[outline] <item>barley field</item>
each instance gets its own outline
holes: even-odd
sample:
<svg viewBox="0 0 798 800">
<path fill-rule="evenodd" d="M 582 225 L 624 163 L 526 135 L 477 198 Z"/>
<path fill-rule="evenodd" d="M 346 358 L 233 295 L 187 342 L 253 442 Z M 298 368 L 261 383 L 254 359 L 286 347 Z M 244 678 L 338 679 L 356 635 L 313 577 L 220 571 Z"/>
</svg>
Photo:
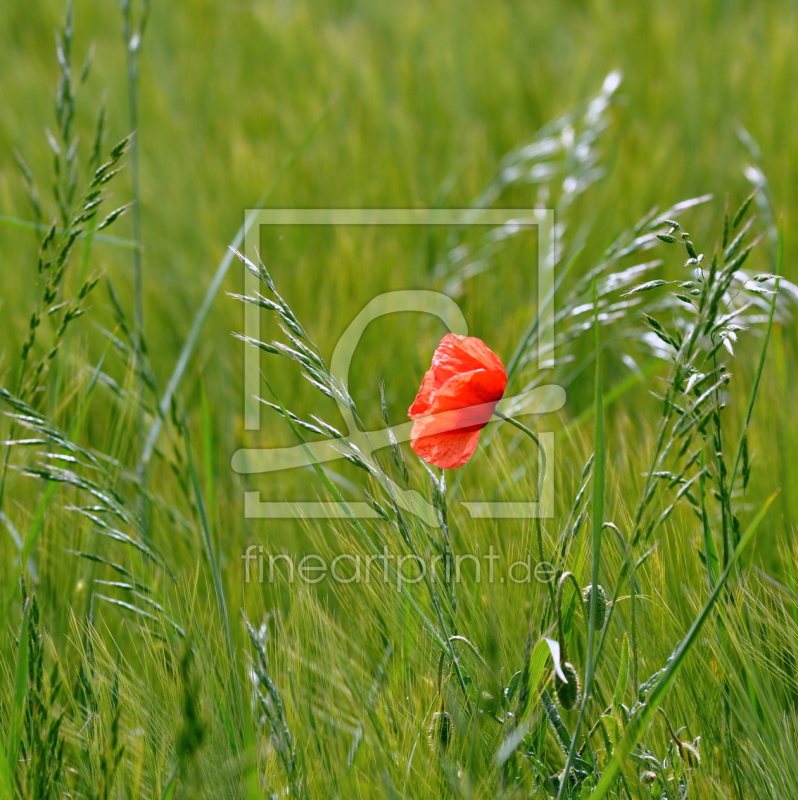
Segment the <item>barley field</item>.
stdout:
<svg viewBox="0 0 798 800">
<path fill-rule="evenodd" d="M 0 18 L 0 756 L 0 800 L 57 798 L 615 798 L 798 798 L 798 575 L 795 393 L 796 335 L 798 7 L 787 0 L 660 0 L 636 5 L 597 0 L 370 2 L 359 0 L 72 0 L 7 1 Z"/>
</svg>

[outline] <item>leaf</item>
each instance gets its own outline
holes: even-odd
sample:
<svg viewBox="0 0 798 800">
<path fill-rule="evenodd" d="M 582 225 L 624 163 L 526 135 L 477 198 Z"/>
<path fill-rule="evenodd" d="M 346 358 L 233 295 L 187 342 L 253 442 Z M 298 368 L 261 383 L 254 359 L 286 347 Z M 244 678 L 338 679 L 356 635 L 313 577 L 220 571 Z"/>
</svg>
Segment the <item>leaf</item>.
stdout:
<svg viewBox="0 0 798 800">
<path fill-rule="evenodd" d="M 559 643 L 552 639 L 542 638 L 536 643 L 529 656 L 527 685 L 530 694 L 540 683 L 544 673 L 548 654 L 551 655 L 554 664 L 554 668 L 560 678 L 565 679 L 560 666 L 560 650 Z M 497 751 L 494 761 L 500 766 L 506 762 L 521 743 L 528 732 L 531 715 L 527 714 L 517 725 L 502 742 Z M 511 683 L 517 679 L 514 675 Z"/>
<path fill-rule="evenodd" d="M 770 305 L 767 325 L 763 342 L 749 399 L 740 439 L 733 464 L 729 485 L 733 488 L 744 447 L 747 451 L 747 440 L 746 435 L 753 413 L 754 406 L 756 401 L 767 355 L 774 319 L 777 297 L 775 292 Z M 778 292 L 779 284 L 779 276 L 782 270 L 784 247 L 783 223 L 779 230 L 778 247 L 776 257 L 776 292 Z"/>
<path fill-rule="evenodd" d="M 606 470 L 606 446 L 604 422 L 604 408 L 603 379 L 601 355 L 601 330 L 597 312 L 593 319 L 595 360 L 594 401 L 595 425 L 594 430 L 594 455 L 591 515 L 592 531 L 591 586 L 599 586 L 602 539 L 604 524 Z M 596 628 L 598 593 L 594 590 L 591 594 L 591 603 L 588 615 L 588 624 L 585 680 L 579 712 L 572 739 L 567 752 L 564 774 L 569 776 L 577 758 L 576 748 L 581 734 L 580 727 L 585 718 L 588 699 L 591 697 L 596 666 Z M 558 800 L 564 800 L 566 787 L 570 784 L 568 780 L 563 780 L 558 791 Z M 594 282 L 594 308 L 597 308 L 596 287 Z"/>
<path fill-rule="evenodd" d="M 0 800 L 14 800 L 13 791 L 13 782 L 8 760 L 3 746 L 0 740 Z"/>
<path fill-rule="evenodd" d="M 513 675 L 504 691 L 504 696 L 508 704 L 511 703 L 514 697 L 522 674 L 521 669 Z"/>
<path fill-rule="evenodd" d="M 561 668 L 561 657 L 560 645 L 556 640 L 545 638 L 542 641 L 548 645 L 554 666 L 554 670 L 557 675 L 563 682 L 567 683 L 568 680 Z"/>
</svg>

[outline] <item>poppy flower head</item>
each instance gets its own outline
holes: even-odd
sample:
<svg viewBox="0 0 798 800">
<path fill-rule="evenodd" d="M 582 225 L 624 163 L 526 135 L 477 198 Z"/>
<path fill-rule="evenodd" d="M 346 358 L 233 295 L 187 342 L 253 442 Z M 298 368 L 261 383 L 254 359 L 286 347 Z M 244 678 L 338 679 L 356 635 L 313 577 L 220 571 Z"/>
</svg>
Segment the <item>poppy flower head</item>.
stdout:
<svg viewBox="0 0 798 800">
<path fill-rule="evenodd" d="M 488 423 L 496 405 L 503 395 L 507 382 L 506 372 L 500 359 L 479 338 L 447 334 L 436 349 L 430 368 L 425 375 L 418 393 L 407 414 L 415 421 L 411 433 L 411 446 L 416 453 L 429 463 L 445 469 L 458 468 L 470 459 L 477 445 L 481 429 Z"/>
</svg>

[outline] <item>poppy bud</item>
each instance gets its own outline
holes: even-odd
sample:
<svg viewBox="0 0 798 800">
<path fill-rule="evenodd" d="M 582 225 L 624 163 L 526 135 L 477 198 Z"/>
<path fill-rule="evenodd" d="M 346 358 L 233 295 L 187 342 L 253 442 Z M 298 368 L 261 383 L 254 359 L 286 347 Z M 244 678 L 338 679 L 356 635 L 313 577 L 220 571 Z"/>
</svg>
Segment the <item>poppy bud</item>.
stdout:
<svg viewBox="0 0 798 800">
<path fill-rule="evenodd" d="M 453 740 L 455 731 L 452 717 L 447 711 L 443 710 L 433 714 L 428 730 L 428 739 L 430 748 L 435 752 L 439 751 L 443 753 L 447 751 Z"/>
<path fill-rule="evenodd" d="M 596 603 L 595 630 L 600 632 L 603 628 L 606 620 L 607 608 L 607 600 L 605 591 L 601 585 L 597 583 L 596 587 L 597 591 Z M 592 585 L 587 585 L 582 592 L 582 597 L 585 604 L 585 609 L 587 617 L 589 618 L 591 607 Z"/>
<path fill-rule="evenodd" d="M 567 682 L 563 682 L 556 672 L 551 673 L 554 683 L 555 692 L 561 707 L 566 710 L 570 710 L 575 707 L 580 697 L 581 691 L 580 679 L 576 669 L 570 662 L 565 662 L 561 665 L 562 673 L 567 677 Z"/>
<path fill-rule="evenodd" d="M 652 771 L 645 771 L 640 774 L 640 781 L 645 785 L 649 786 L 656 782 L 658 778 L 657 774 Z"/>
</svg>

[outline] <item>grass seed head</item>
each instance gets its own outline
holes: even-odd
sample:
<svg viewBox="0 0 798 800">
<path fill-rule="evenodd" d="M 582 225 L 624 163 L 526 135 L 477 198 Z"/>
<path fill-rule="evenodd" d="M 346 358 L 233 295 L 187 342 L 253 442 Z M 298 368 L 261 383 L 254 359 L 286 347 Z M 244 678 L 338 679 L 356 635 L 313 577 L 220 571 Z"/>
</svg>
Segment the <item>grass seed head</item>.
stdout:
<svg viewBox="0 0 798 800">
<path fill-rule="evenodd" d="M 682 741 L 678 745 L 678 751 L 681 759 L 687 768 L 699 768 L 701 759 L 698 745 L 700 741 L 700 737 L 691 743 Z"/>
<path fill-rule="evenodd" d="M 450 714 L 447 711 L 443 710 L 434 713 L 428 728 L 428 739 L 430 747 L 433 752 L 446 753 L 454 738 L 455 732 L 453 720 Z"/>
<path fill-rule="evenodd" d="M 607 608 L 607 599 L 605 590 L 599 583 L 595 586 L 597 590 L 595 628 L 598 632 L 603 629 L 606 620 Z M 592 585 L 587 585 L 582 592 L 582 597 L 585 604 L 585 612 L 589 619 L 591 605 Z"/>
<path fill-rule="evenodd" d="M 579 700 L 581 693 L 581 687 L 579 675 L 575 667 L 569 662 L 564 662 L 561 667 L 563 674 L 567 677 L 567 682 L 563 682 L 555 672 L 551 673 L 554 682 L 555 692 L 561 707 L 566 710 L 570 710 L 574 708 Z"/>
</svg>

